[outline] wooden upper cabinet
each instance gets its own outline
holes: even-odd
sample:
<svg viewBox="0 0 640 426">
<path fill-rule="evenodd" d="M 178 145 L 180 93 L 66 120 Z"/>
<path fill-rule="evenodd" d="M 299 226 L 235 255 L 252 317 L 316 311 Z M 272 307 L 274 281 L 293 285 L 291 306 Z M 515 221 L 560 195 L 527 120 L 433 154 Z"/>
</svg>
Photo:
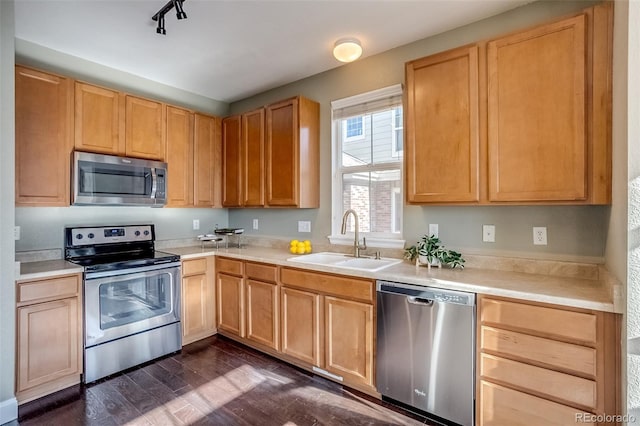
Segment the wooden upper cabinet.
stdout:
<svg viewBox="0 0 640 426">
<path fill-rule="evenodd" d="M 120 104 L 123 98 L 120 92 L 80 82 L 75 82 L 75 130 L 74 145 L 77 150 L 116 155 L 125 153 L 125 146 L 124 129 L 121 129 L 121 108 Z"/>
<path fill-rule="evenodd" d="M 241 134 L 242 144 L 241 148 L 242 152 L 242 164 L 241 168 L 243 173 L 243 205 L 255 207 L 264 205 L 264 180 L 265 174 L 264 157 L 265 123 L 265 112 L 264 107 L 242 115 L 242 127 Z"/>
<path fill-rule="evenodd" d="M 126 155 L 132 157 L 145 158 L 159 160 L 164 160 L 166 141 L 164 127 L 164 106 L 162 103 L 129 95 L 125 95 L 125 123 L 126 145 Z"/>
<path fill-rule="evenodd" d="M 166 106 L 166 124 L 167 146 L 166 158 L 169 162 L 170 168 L 170 172 L 168 175 L 167 202 L 167 206 L 172 207 L 181 207 L 193 205 L 194 187 L 194 161 L 193 122 L 193 115 L 190 111 L 179 108 Z"/>
<path fill-rule="evenodd" d="M 478 45 L 473 45 L 452 50 L 410 62 L 406 64 L 406 97 L 407 101 L 406 122 L 407 142 L 405 156 L 407 199 L 408 203 L 441 202 L 474 202 L 479 200 L 479 156 L 480 152 L 479 119 Z"/>
<path fill-rule="evenodd" d="M 20 66 L 15 67 L 15 104 L 16 198 L 16 206 L 68 206 L 70 198 L 70 179 L 71 153 L 73 146 L 73 90 L 72 83 L 69 79 L 55 75 L 38 71 Z"/>
<path fill-rule="evenodd" d="M 222 177 L 223 181 L 222 194 L 222 205 L 225 207 L 238 207 L 242 205 L 242 197 L 241 193 L 242 187 L 241 172 L 241 115 L 227 117 L 222 120 Z"/>
<path fill-rule="evenodd" d="M 194 127 L 194 206 L 199 207 L 219 207 L 222 205 L 221 196 L 221 184 L 222 180 L 221 163 L 222 150 L 221 141 L 221 122 L 219 118 L 196 113 Z"/>
<path fill-rule="evenodd" d="M 266 205 L 271 206 L 309 208 L 319 208 L 319 103 L 302 97 L 296 97 L 266 107 L 267 130 L 266 135 Z"/>
<path fill-rule="evenodd" d="M 587 140 L 586 136 L 587 62 L 588 56 L 585 14 L 490 41 L 487 48 L 488 84 L 488 144 L 489 166 L 489 201 L 558 201 L 585 200 L 587 196 Z"/>
</svg>

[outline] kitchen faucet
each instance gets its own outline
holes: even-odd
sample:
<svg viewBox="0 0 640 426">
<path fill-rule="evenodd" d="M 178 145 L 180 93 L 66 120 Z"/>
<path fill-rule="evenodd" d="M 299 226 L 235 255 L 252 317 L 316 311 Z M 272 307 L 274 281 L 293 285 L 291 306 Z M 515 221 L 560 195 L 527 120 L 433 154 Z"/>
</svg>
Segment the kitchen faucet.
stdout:
<svg viewBox="0 0 640 426">
<path fill-rule="evenodd" d="M 366 250 L 366 238 L 363 238 L 363 246 L 360 246 L 359 239 L 359 224 L 358 217 L 356 211 L 352 209 L 348 209 L 343 214 L 341 230 L 341 234 L 345 234 L 346 232 L 347 219 L 350 213 L 354 218 L 354 257 L 359 259 L 360 255 L 360 250 Z"/>
</svg>

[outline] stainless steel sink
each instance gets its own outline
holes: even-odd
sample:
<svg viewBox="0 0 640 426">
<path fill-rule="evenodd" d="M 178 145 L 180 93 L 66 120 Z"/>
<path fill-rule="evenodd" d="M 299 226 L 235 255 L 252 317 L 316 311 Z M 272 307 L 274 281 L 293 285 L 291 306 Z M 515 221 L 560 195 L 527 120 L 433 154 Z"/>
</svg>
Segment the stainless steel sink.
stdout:
<svg viewBox="0 0 640 426">
<path fill-rule="evenodd" d="M 328 252 L 315 253 L 288 258 L 289 261 L 303 263 L 329 266 L 339 268 L 358 270 L 373 272 L 378 271 L 397 264 L 401 263 L 403 259 L 383 258 L 379 259 L 362 257 L 358 258 L 343 254 Z"/>
</svg>

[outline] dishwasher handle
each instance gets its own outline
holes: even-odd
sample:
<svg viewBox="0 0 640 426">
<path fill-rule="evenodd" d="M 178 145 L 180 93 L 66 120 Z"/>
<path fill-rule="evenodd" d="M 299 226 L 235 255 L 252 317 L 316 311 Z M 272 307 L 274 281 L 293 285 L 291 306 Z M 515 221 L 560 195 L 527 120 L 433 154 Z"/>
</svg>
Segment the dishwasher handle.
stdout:
<svg viewBox="0 0 640 426">
<path fill-rule="evenodd" d="M 435 300 L 431 299 L 421 298 L 413 296 L 407 296 L 407 299 L 408 303 L 417 305 L 426 306 L 432 306 Z"/>
</svg>

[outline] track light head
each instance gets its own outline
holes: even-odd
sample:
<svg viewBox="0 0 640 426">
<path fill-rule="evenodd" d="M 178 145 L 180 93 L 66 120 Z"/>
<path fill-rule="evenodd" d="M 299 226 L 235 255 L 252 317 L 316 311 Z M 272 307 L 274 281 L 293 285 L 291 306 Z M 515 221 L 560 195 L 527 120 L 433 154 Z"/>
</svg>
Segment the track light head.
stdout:
<svg viewBox="0 0 640 426">
<path fill-rule="evenodd" d="M 164 14 L 158 14 L 157 17 L 158 25 L 156 30 L 157 34 L 166 35 L 166 31 L 164 25 L 165 23 Z"/>
<path fill-rule="evenodd" d="M 173 0 L 173 4 L 176 10 L 176 15 L 178 20 L 184 19 L 188 18 L 182 7 L 183 0 Z"/>
</svg>

